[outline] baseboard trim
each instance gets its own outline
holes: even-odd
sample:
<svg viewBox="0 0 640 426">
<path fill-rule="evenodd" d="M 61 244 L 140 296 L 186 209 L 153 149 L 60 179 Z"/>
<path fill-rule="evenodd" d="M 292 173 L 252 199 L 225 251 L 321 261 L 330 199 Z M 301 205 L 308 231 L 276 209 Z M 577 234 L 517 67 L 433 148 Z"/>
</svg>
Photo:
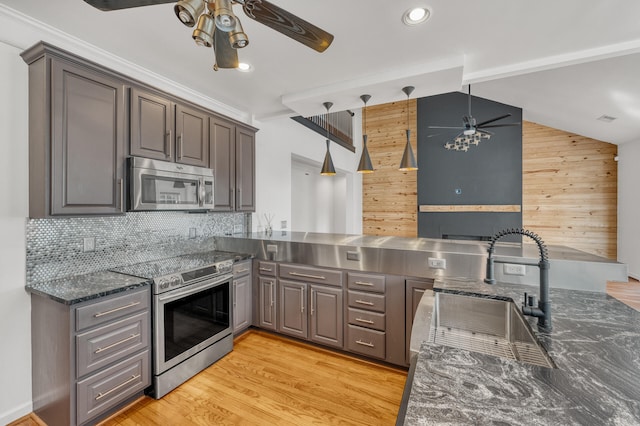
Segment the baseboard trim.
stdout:
<svg viewBox="0 0 640 426">
<path fill-rule="evenodd" d="M 30 420 L 41 426 L 47 426 L 35 413 L 31 412 L 32 408 L 31 401 L 11 411 L 3 413 L 0 417 L 0 424 L 7 424 L 7 426 L 12 426 L 19 425 L 23 422 Z"/>
</svg>

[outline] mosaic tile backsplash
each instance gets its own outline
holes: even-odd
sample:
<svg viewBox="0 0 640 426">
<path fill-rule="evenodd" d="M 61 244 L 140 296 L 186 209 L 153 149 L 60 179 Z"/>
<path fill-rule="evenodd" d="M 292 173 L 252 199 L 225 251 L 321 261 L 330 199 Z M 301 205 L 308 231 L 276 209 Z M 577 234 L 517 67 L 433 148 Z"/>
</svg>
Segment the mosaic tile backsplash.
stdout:
<svg viewBox="0 0 640 426">
<path fill-rule="evenodd" d="M 120 216 L 41 219 L 28 219 L 26 227 L 26 276 L 27 285 L 38 282 L 95 272 L 115 267 L 202 251 L 215 249 L 212 236 L 243 232 L 250 228 L 251 215 L 240 213 L 205 213 L 193 214 L 182 212 L 133 212 Z M 95 238 L 95 251 L 84 252 L 84 238 Z M 189 237 L 195 227 L 195 238 Z"/>
</svg>

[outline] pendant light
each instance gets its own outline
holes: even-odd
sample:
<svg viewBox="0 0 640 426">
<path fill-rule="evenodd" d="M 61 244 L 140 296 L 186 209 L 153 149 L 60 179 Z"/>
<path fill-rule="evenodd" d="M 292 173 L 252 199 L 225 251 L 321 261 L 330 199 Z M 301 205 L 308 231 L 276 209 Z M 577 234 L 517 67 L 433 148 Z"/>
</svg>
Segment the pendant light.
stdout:
<svg viewBox="0 0 640 426">
<path fill-rule="evenodd" d="M 374 171 L 368 150 L 367 146 L 366 117 L 366 105 L 371 97 L 370 95 L 361 95 L 360 98 L 364 103 L 363 114 L 364 118 L 363 135 L 363 149 L 357 171 L 359 173 L 373 173 Z"/>
<path fill-rule="evenodd" d="M 323 105 L 326 108 L 327 114 L 326 126 L 327 134 L 326 144 L 327 148 L 324 161 L 322 167 L 320 174 L 324 176 L 332 176 L 336 174 L 336 173 L 330 153 L 329 148 L 330 143 L 329 134 L 329 127 L 328 123 L 329 117 L 329 111 L 333 104 L 334 103 L 328 102 L 324 102 Z"/>
<path fill-rule="evenodd" d="M 413 92 L 414 88 L 413 86 L 407 86 L 401 89 L 407 96 L 407 106 L 406 104 L 407 116 L 406 143 L 402 159 L 399 168 L 400 171 L 411 171 L 418 170 L 417 165 L 410 142 L 409 101 L 410 94 Z"/>
</svg>

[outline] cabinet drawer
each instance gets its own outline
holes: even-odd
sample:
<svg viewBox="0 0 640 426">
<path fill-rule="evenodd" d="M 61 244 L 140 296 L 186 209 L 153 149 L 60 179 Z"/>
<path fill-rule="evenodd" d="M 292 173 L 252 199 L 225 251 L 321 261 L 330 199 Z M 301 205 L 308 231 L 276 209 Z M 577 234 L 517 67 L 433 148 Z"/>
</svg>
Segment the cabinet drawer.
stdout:
<svg viewBox="0 0 640 426">
<path fill-rule="evenodd" d="M 349 290 L 348 293 L 348 305 L 351 307 L 381 312 L 385 313 L 385 296 L 380 294 L 368 293 L 360 292 Z"/>
<path fill-rule="evenodd" d="M 382 331 L 385 331 L 385 326 L 386 318 L 385 314 L 381 313 L 366 311 L 361 310 L 352 308 L 348 308 L 348 320 L 349 324 L 356 325 L 363 327 L 370 328 Z"/>
<path fill-rule="evenodd" d="M 385 293 L 385 275 L 377 275 L 354 273 L 347 273 L 348 288 L 351 289 L 363 291 L 368 291 L 380 293 Z"/>
<path fill-rule="evenodd" d="M 311 283 L 316 283 L 337 286 L 342 286 L 342 271 L 324 269 L 297 265 L 281 264 L 279 270 L 279 277 L 287 279 L 294 279 L 300 281 Z"/>
<path fill-rule="evenodd" d="M 133 357 L 104 370 L 77 383 L 76 387 L 77 397 L 77 424 L 81 424 L 102 413 L 150 385 L 150 360 L 149 351 L 145 351 Z"/>
<path fill-rule="evenodd" d="M 121 296 L 114 297 L 84 306 L 76 309 L 76 330 L 81 331 L 87 328 L 99 325 L 115 319 L 130 315 L 137 312 L 149 309 L 150 299 L 149 287 L 143 290 L 129 293 L 125 293 Z"/>
<path fill-rule="evenodd" d="M 150 318 L 149 311 L 145 311 L 134 316 L 123 319 L 78 335 L 76 337 L 77 377 L 81 377 L 149 346 L 149 339 L 150 333 L 149 328 Z"/>
<path fill-rule="evenodd" d="M 267 276 L 276 276 L 276 263 L 272 262 L 267 262 L 259 261 L 258 264 L 258 272 L 260 275 Z"/>
<path fill-rule="evenodd" d="M 386 339 L 385 332 L 367 329 L 358 326 L 348 325 L 348 343 L 347 348 L 351 351 L 363 354 L 372 357 L 383 359 L 385 358 L 385 351 Z"/>
<path fill-rule="evenodd" d="M 252 265 L 250 260 L 246 260 L 248 261 L 244 261 L 237 263 L 236 262 L 233 266 L 233 278 L 237 278 L 249 274 L 251 271 L 251 267 Z"/>
</svg>

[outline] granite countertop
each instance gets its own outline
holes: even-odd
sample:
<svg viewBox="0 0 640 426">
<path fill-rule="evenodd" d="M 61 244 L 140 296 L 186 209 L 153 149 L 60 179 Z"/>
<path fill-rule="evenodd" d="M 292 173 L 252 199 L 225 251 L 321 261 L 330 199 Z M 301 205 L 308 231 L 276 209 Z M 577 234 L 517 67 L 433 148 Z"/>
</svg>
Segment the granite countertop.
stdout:
<svg viewBox="0 0 640 426">
<path fill-rule="evenodd" d="M 549 333 L 538 333 L 534 318 L 528 318 L 531 327 L 557 366 L 556 370 L 454 348 L 438 346 L 423 341 L 417 356 L 415 373 L 404 420 L 404 425 L 466 424 L 561 425 L 629 425 L 640 424 L 640 313 L 607 295 L 600 293 L 551 288 L 550 292 L 553 330 Z M 435 281 L 434 291 L 459 293 L 489 298 L 511 299 L 519 305 L 524 292 L 537 293 L 537 287 L 502 283 L 491 286 L 475 281 Z"/>
<path fill-rule="evenodd" d="M 36 283 L 26 287 L 27 291 L 47 297 L 63 304 L 70 305 L 120 292 L 150 284 L 147 280 L 132 276 L 110 271 L 101 271 L 92 273 Z"/>
<path fill-rule="evenodd" d="M 119 267 L 87 274 L 40 282 L 26 286 L 26 291 L 44 296 L 61 303 L 71 305 L 150 284 L 155 276 L 189 270 L 219 261 L 226 260 L 240 261 L 251 258 L 251 254 L 214 251 L 207 251 L 144 263 Z"/>
</svg>

